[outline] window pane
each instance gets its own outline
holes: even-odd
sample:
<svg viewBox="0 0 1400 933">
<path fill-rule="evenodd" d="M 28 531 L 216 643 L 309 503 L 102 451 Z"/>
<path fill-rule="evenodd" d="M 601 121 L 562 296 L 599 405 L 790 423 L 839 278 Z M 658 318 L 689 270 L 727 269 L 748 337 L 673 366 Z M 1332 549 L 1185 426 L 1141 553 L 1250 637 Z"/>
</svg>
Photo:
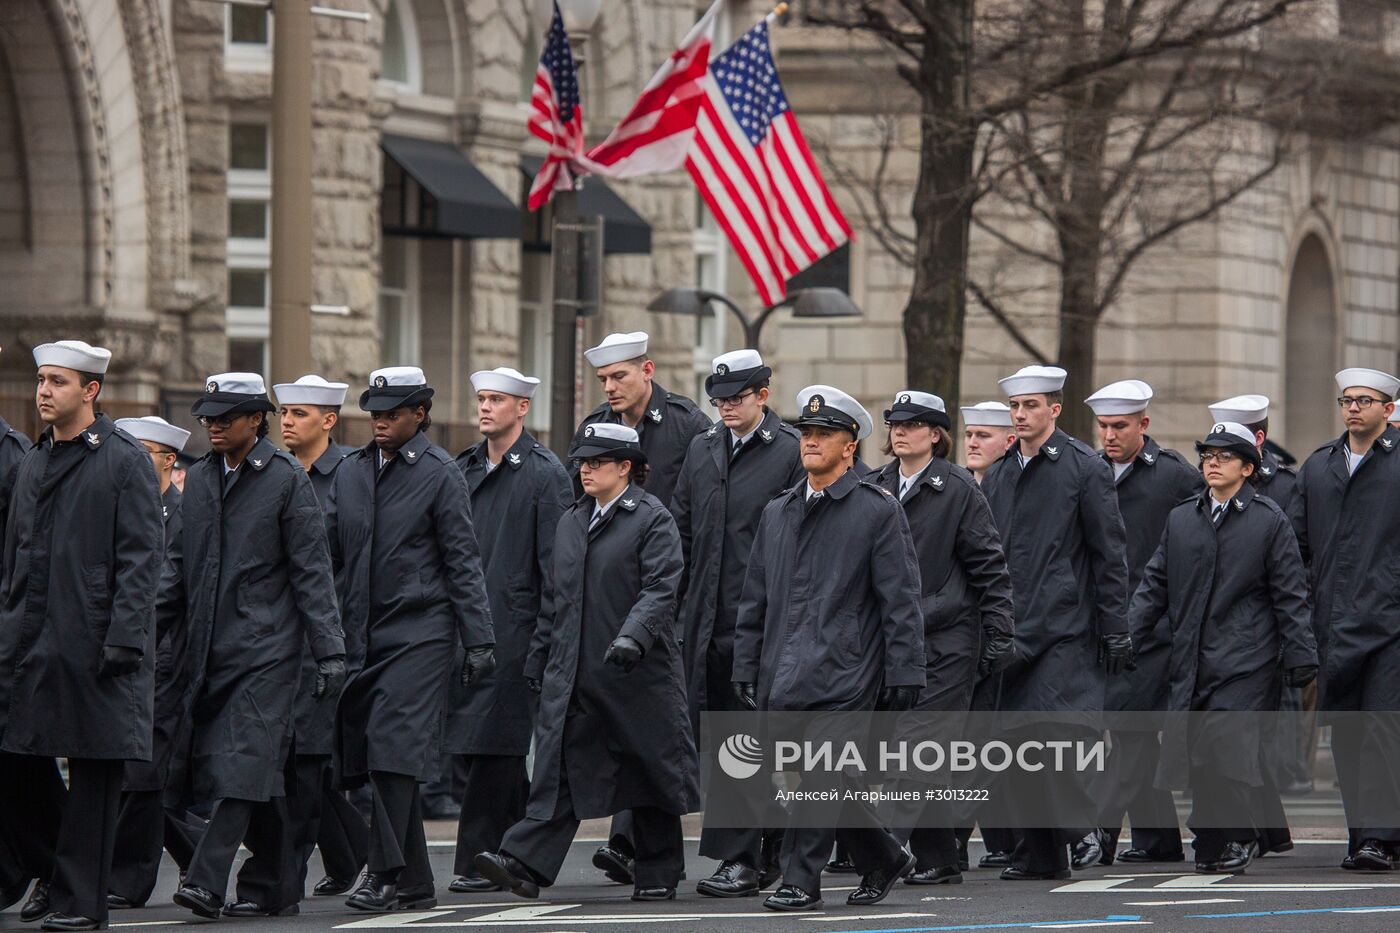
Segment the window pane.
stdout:
<svg viewBox="0 0 1400 933">
<path fill-rule="evenodd" d="M 409 82 L 406 44 L 401 20 L 397 3 L 392 3 L 385 17 L 381 72 L 381 77 L 386 80 L 405 84 Z"/>
<path fill-rule="evenodd" d="M 400 237 L 384 236 L 382 240 L 381 259 L 381 288 L 406 288 L 406 241 Z"/>
<path fill-rule="evenodd" d="M 268 24 L 269 14 L 267 9 L 250 6 L 234 5 L 230 7 L 230 39 L 231 43 L 266 45 L 268 41 Z"/>
<path fill-rule="evenodd" d="M 265 363 L 266 341 L 254 339 L 229 339 L 228 344 L 228 366 L 230 372 L 251 372 L 260 374 L 265 372 Z"/>
<path fill-rule="evenodd" d="M 237 238 L 265 239 L 267 235 L 267 218 L 266 201 L 246 201 L 230 200 L 229 205 L 229 236 Z"/>
<path fill-rule="evenodd" d="M 228 275 L 229 306 L 237 307 L 262 308 L 267 307 L 266 292 L 266 272 L 262 270 L 230 269 Z"/>
<path fill-rule="evenodd" d="M 266 124 L 258 123 L 232 123 L 230 127 L 230 167 L 235 169 L 264 171 L 268 169 L 268 128 Z"/>
<path fill-rule="evenodd" d="M 380 293 L 380 304 L 381 364 L 387 366 L 401 364 L 403 357 L 403 296 L 399 295 Z"/>
</svg>

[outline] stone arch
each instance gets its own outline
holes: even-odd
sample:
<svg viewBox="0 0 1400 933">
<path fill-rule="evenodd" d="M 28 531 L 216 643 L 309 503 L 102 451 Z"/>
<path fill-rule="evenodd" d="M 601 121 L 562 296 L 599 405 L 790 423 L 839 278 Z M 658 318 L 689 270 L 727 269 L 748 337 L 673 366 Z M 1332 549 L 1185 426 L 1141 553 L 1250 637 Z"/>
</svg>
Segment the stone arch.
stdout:
<svg viewBox="0 0 1400 933">
<path fill-rule="evenodd" d="M 1283 423 L 1270 426 L 1279 440 L 1299 458 L 1337 432 L 1334 375 L 1341 361 L 1341 298 L 1335 251 L 1329 231 L 1320 219 L 1312 218 L 1301 227 L 1292 249 L 1284 306 L 1282 377 L 1283 391 Z"/>
<path fill-rule="evenodd" d="M 376 0 L 382 52 L 384 40 L 384 27 L 393 8 L 397 6 L 401 20 L 406 24 L 405 39 L 414 44 L 413 54 L 416 58 L 418 85 L 415 90 L 426 95 L 456 98 L 463 92 L 465 81 L 462 73 L 458 22 L 447 0 Z"/>
</svg>

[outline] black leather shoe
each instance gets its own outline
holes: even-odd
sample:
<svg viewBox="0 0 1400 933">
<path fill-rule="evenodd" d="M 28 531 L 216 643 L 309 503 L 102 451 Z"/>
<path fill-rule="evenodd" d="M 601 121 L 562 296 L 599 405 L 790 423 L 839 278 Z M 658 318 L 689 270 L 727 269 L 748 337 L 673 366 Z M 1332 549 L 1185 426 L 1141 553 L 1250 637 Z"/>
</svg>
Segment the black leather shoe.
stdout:
<svg viewBox="0 0 1400 933">
<path fill-rule="evenodd" d="M 633 884 L 632 870 L 633 860 L 616 849 L 605 845 L 596 850 L 592 858 L 592 865 L 602 871 L 607 878 L 615 883 L 622 884 Z"/>
<path fill-rule="evenodd" d="M 1100 830 L 1094 830 L 1084 836 L 1079 842 L 1074 845 L 1071 857 L 1071 868 L 1075 870 L 1083 870 L 1100 863 L 1104 851 L 1103 846 L 1104 838 Z"/>
<path fill-rule="evenodd" d="M 885 898 L 898 880 L 911 872 L 916 867 L 916 860 L 914 856 L 903 851 L 896 863 L 874 871 L 864 876 L 856 890 L 847 897 L 847 904 L 851 906 L 867 906 L 879 903 Z"/>
<path fill-rule="evenodd" d="M 762 903 L 765 908 L 777 911 L 797 911 L 818 909 L 824 905 L 821 896 L 810 894 L 798 886 L 783 884 L 775 892 L 767 897 Z"/>
<path fill-rule="evenodd" d="M 40 929 L 44 931 L 88 931 L 97 930 L 103 925 L 96 920 L 86 917 L 74 916 L 58 913 L 51 913 L 42 922 Z"/>
<path fill-rule="evenodd" d="M 1195 861 L 1194 868 L 1195 872 L 1201 874 L 1215 874 L 1220 873 L 1220 864 L 1218 860 L 1213 860 L 1203 861 L 1199 859 Z"/>
<path fill-rule="evenodd" d="M 778 882 L 781 878 L 781 868 L 779 860 L 784 833 L 780 831 L 775 833 L 766 834 L 762 841 L 760 855 L 761 866 L 758 875 L 759 890 L 763 890 Z"/>
<path fill-rule="evenodd" d="M 851 859 L 847 855 L 838 859 L 834 857 L 824 866 L 823 870 L 825 873 L 838 874 L 856 874 L 856 869 Z"/>
<path fill-rule="evenodd" d="M 636 887 L 631 897 L 631 901 L 661 901 L 674 900 L 676 896 L 676 891 L 675 887 L 653 886 L 651 887 Z"/>
<path fill-rule="evenodd" d="M 1354 854 L 1347 854 L 1340 864 L 1340 868 L 1344 870 L 1357 870 Z"/>
<path fill-rule="evenodd" d="M 299 905 L 293 904 L 276 911 L 270 910 L 251 900 L 240 900 L 223 907 L 221 915 L 238 918 L 253 918 L 294 916 L 299 914 Z"/>
<path fill-rule="evenodd" d="M 430 883 L 425 886 L 408 890 L 400 888 L 398 892 L 398 910 L 423 910 L 436 908 L 438 903 L 433 885 Z"/>
<path fill-rule="evenodd" d="M 1394 871 L 1394 864 L 1388 852 L 1383 844 L 1375 840 L 1366 840 L 1358 850 L 1351 855 L 1356 870 L 1371 871 Z"/>
<path fill-rule="evenodd" d="M 968 841 L 965 839 L 959 841 L 957 845 L 958 859 L 957 866 L 961 872 L 970 870 L 970 860 L 968 850 Z"/>
<path fill-rule="evenodd" d="M 381 876 L 373 872 L 369 872 L 356 890 L 346 899 L 346 905 L 354 909 L 370 912 L 388 912 L 399 909 L 399 897 L 396 883 L 386 880 Z"/>
<path fill-rule="evenodd" d="M 978 868 L 991 868 L 1006 867 L 1011 864 L 1011 852 L 1003 850 L 993 850 L 986 853 L 979 859 Z"/>
<path fill-rule="evenodd" d="M 944 866 L 913 872 L 903 879 L 905 884 L 912 885 L 959 884 L 963 882 L 962 870 L 955 866 Z"/>
<path fill-rule="evenodd" d="M 1260 846 L 1260 855 L 1275 854 L 1280 854 L 1292 851 L 1295 844 L 1291 841 L 1285 841 L 1266 847 Z"/>
<path fill-rule="evenodd" d="M 1060 880 L 1066 880 L 1072 878 L 1072 871 L 1068 869 L 1037 872 L 1026 870 L 1013 865 L 1003 870 L 999 876 L 1002 880 L 1027 881 Z"/>
<path fill-rule="evenodd" d="M 172 897 L 174 903 L 189 910 L 198 916 L 207 919 L 218 919 L 223 903 L 223 898 L 203 888 L 193 885 L 182 885 Z"/>
<path fill-rule="evenodd" d="M 539 898 L 539 886 L 527 868 L 512 856 L 502 853 L 483 852 L 476 855 L 473 860 L 474 865 L 483 877 L 515 895 L 526 898 Z"/>
<path fill-rule="evenodd" d="M 1252 844 L 1242 844 L 1233 842 L 1226 845 L 1217 864 L 1217 871 L 1223 873 L 1242 874 L 1253 860 L 1256 850 Z"/>
<path fill-rule="evenodd" d="M 106 898 L 107 904 L 109 910 L 121 910 L 134 909 L 145 906 L 143 904 L 138 904 L 121 895 L 113 894 L 109 893 Z"/>
<path fill-rule="evenodd" d="M 313 888 L 313 896 L 336 896 L 343 895 L 352 890 L 357 879 L 346 880 L 325 876 Z"/>
<path fill-rule="evenodd" d="M 47 882 L 36 881 L 28 899 L 20 910 L 19 917 L 23 922 L 31 922 L 39 919 L 50 913 L 49 900 L 49 886 Z"/>
<path fill-rule="evenodd" d="M 448 890 L 453 893 L 484 893 L 502 890 L 500 886 L 491 881 L 478 875 L 460 876 L 454 879 L 448 886 Z"/>
<path fill-rule="evenodd" d="M 1185 860 L 1184 852 L 1178 852 L 1169 855 L 1161 856 L 1140 848 L 1131 848 L 1117 854 L 1117 860 L 1126 863 L 1180 862 Z"/>
<path fill-rule="evenodd" d="M 696 889 L 699 894 L 712 897 L 729 898 L 756 895 L 760 889 L 758 872 L 736 861 L 724 861 L 711 876 L 697 883 Z"/>
</svg>

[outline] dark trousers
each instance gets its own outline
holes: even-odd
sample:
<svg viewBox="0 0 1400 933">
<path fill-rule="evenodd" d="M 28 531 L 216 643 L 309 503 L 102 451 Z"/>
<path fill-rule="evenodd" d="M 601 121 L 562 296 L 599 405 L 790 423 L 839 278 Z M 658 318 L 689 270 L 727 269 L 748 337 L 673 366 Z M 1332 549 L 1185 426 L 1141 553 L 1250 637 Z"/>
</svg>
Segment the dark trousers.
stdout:
<svg viewBox="0 0 1400 933">
<path fill-rule="evenodd" d="M 295 790 L 286 800 L 292 849 L 298 864 L 298 888 L 304 892 L 309 860 L 319 845 L 326 875 L 337 880 L 354 881 L 366 863 L 369 831 L 365 821 L 343 795 L 334 788 L 331 756 L 297 755 L 294 760 Z"/>
<path fill-rule="evenodd" d="M 532 871 L 542 885 L 552 885 L 562 866 L 581 822 L 574 812 L 565 766 L 562 760 L 554 816 L 548 819 L 525 818 L 508 829 L 499 850 L 514 857 Z M 635 887 L 675 887 L 680 881 L 684 867 L 684 847 L 680 816 L 651 807 L 637 807 L 629 811 L 635 849 L 633 872 Z"/>
<path fill-rule="evenodd" d="M 958 838 L 954 829 L 950 827 L 918 827 L 911 829 L 894 829 L 895 839 L 903 844 L 907 844 L 916 859 L 916 870 L 921 872 L 932 869 L 949 867 L 958 868 Z"/>
<path fill-rule="evenodd" d="M 1175 806 L 1170 792 L 1154 786 L 1160 751 L 1160 743 L 1156 732 L 1123 731 L 1114 729 L 1112 733 L 1112 747 L 1106 763 L 1106 779 L 1098 796 L 1102 804 L 1100 825 L 1116 847 L 1124 815 L 1131 821 L 1131 848 L 1140 849 L 1159 859 L 1177 858 L 1182 854 L 1182 844 Z"/>
<path fill-rule="evenodd" d="M 1349 851 L 1354 852 L 1369 839 L 1400 849 L 1400 829 L 1394 820 L 1400 801 L 1400 733 L 1395 713 L 1378 713 L 1373 716 L 1353 712 L 1337 718 L 1332 724 L 1332 750 L 1348 825 Z"/>
<path fill-rule="evenodd" d="M 1276 782 L 1276 776 L 1266 764 L 1261 770 L 1262 785 L 1251 789 L 1250 796 L 1251 812 L 1254 816 L 1253 821 L 1257 826 L 1264 827 L 1258 830 L 1257 839 L 1262 854 L 1274 848 L 1291 844 L 1291 834 L 1287 822 L 1287 818 Z"/>
<path fill-rule="evenodd" d="M 262 802 L 225 798 L 216 802 L 207 827 L 195 850 L 186 875 L 186 884 L 198 886 L 222 897 L 227 888 L 228 876 L 240 844 L 245 844 L 251 853 L 240 869 L 235 887 L 238 901 L 250 901 L 274 913 L 298 902 L 300 898 L 288 824 L 285 798 L 278 797 Z"/>
<path fill-rule="evenodd" d="M 843 804 L 839 820 L 845 829 L 811 828 L 802 824 L 812 822 L 805 816 L 813 807 L 825 805 L 799 800 L 792 803 L 790 822 L 784 834 L 780 858 L 783 883 L 798 886 L 810 894 L 820 895 L 822 871 L 836 844 L 845 850 L 859 874 L 864 875 L 879 868 L 892 866 L 904 857 L 900 842 L 884 825 L 876 810 L 865 800 L 850 800 Z M 822 775 L 804 777 L 805 790 L 833 789 L 841 796 L 847 789 L 862 790 L 855 782 L 839 774 Z"/>
<path fill-rule="evenodd" d="M 18 887 L 34 877 L 47 882 L 54 872 L 55 850 L 68 792 L 55 759 L 0 752 L 0 799 L 7 802 L 0 810 L 0 837 L 4 839 L 6 854 L 0 868 L 0 881 L 5 888 Z"/>
<path fill-rule="evenodd" d="M 1257 832 L 1249 816 L 1251 809 L 1251 799 L 1255 791 L 1246 784 L 1229 778 L 1218 769 L 1193 763 L 1190 770 L 1192 793 L 1192 812 L 1187 822 L 1195 837 L 1193 845 L 1196 863 L 1218 861 L 1225 846 L 1231 842 L 1248 843 L 1256 838 Z"/>
<path fill-rule="evenodd" d="M 181 869 L 187 869 L 193 854 L 195 843 L 180 811 L 165 808 L 163 791 L 129 791 L 122 792 L 117 823 L 115 851 L 108 891 L 140 906 L 148 901 L 156 885 L 163 850 L 168 851 Z"/>
<path fill-rule="evenodd" d="M 984 847 L 988 853 L 997 852 L 1012 852 L 1017 844 L 1017 836 L 1015 830 L 982 826 L 980 831 Z M 955 837 L 959 844 L 966 846 L 972 834 L 972 827 L 959 827 L 955 832 Z"/>
<path fill-rule="evenodd" d="M 108 915 L 107 898 L 116 833 L 122 780 L 125 764 L 122 760 L 73 759 L 69 758 L 69 791 L 58 833 L 49 895 L 51 908 L 58 913 L 89 918 L 105 924 Z"/>
<path fill-rule="evenodd" d="M 434 891 L 434 881 L 430 865 L 422 818 L 419 784 L 414 776 L 372 770 L 369 776 L 374 798 L 372 816 L 370 821 L 367 866 L 370 872 L 396 881 L 400 896 L 431 896 Z"/>
<path fill-rule="evenodd" d="M 1011 865 L 1024 871 L 1040 873 L 1066 870 L 1069 866 L 1069 846 L 1080 840 L 1097 821 L 1098 812 L 1084 775 L 1049 771 L 1033 772 L 1013 768 L 1001 774 L 1001 787 L 1020 825 L 1018 842 L 1011 855 Z M 1012 729 L 1003 738 L 1013 749 L 1028 741 L 1049 739 L 1098 741 L 1100 733 L 1086 728 L 1065 725 L 1046 729 Z M 1055 828 L 1045 828 L 1052 819 Z"/>
<path fill-rule="evenodd" d="M 477 853 L 499 851 L 507 829 L 524 818 L 530 786 L 525 756 L 481 755 L 457 756 L 463 777 L 463 787 L 455 853 L 454 870 L 458 876 L 471 877 L 479 875 L 472 862 Z"/>
</svg>

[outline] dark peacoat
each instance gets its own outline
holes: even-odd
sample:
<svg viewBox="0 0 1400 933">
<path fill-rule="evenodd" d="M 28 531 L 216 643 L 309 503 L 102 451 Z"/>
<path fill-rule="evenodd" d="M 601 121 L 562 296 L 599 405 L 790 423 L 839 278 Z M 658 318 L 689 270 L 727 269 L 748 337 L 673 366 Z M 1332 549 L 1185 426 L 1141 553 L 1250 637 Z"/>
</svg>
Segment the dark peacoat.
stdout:
<svg viewBox="0 0 1400 933">
<path fill-rule="evenodd" d="M 1270 497 L 1287 515 L 1298 486 L 1297 475 L 1294 470 L 1284 465 L 1273 452 L 1266 450 L 1262 454 L 1261 463 L 1258 473 L 1259 481 L 1256 487 L 1258 494 Z"/>
<path fill-rule="evenodd" d="M 10 426 L 4 419 L 0 417 L 0 531 L 5 525 L 10 494 L 13 483 L 14 472 L 20 461 L 31 446 L 31 441 L 26 435 Z M 4 555 L 0 552 L 0 592 L 3 592 L 6 576 L 6 567 Z"/>
<path fill-rule="evenodd" d="M 1291 504 L 1290 516 L 1311 581 L 1313 628 L 1321 661 L 1319 680 L 1319 708 L 1325 710 L 1400 710 L 1400 453 L 1400 430 L 1389 424 L 1350 477 L 1347 471 L 1345 434 L 1309 455 L 1299 476 L 1299 489 Z"/>
<path fill-rule="evenodd" d="M 1001 535 L 1012 577 L 1016 610 L 1016 658 L 1002 674 L 1000 708 L 1007 710 L 1052 711 L 1095 711 L 1104 709 L 1106 675 L 1097 661 L 1100 635 L 1126 632 L 1127 569 L 1125 533 L 1109 465 L 1088 446 L 1057 428 L 1023 470 L 1015 446 L 988 469 L 982 484 Z"/>
<path fill-rule="evenodd" d="M 4 751 L 28 755 L 117 760 L 147 760 L 151 757 L 155 655 L 154 608 L 164 545 L 157 478 L 146 449 L 104 415 L 72 440 L 54 443 L 50 428 L 16 466 L 4 536 L 4 564 L 10 569 L 0 601 L 0 744 Z M 99 680 L 97 672 L 105 645 L 136 649 L 145 655 L 138 672 Z"/>
<path fill-rule="evenodd" d="M 457 678 L 449 678 L 447 717 L 443 743 L 444 751 L 455 754 L 526 756 L 534 727 L 530 695 L 524 681 L 524 665 L 534 633 L 545 610 L 542 603 L 558 522 L 571 503 L 569 477 L 555 455 L 525 430 L 496 467 L 488 473 L 486 440 L 468 448 L 457 459 L 471 493 L 472 517 L 479 545 L 495 638 L 496 669 L 479 683 L 464 689 Z M 459 651 L 459 668 L 465 651 Z"/>
<path fill-rule="evenodd" d="M 1231 501 L 1218 527 L 1212 520 L 1212 498 L 1205 490 L 1172 510 L 1158 548 L 1148 564 L 1131 603 L 1130 622 L 1133 635 L 1147 641 L 1164 616 L 1168 622 L 1168 710 L 1178 713 L 1208 711 L 1265 711 L 1277 708 L 1280 684 L 1280 655 L 1284 670 L 1316 663 L 1315 645 L 1307 620 L 1307 586 L 1297 544 L 1285 516 L 1275 503 L 1247 483 Z M 1232 741 L 1211 750 L 1228 756 L 1213 763 L 1248 784 L 1259 785 L 1260 734 L 1256 720 L 1235 719 Z M 1182 718 L 1170 716 L 1164 729 L 1157 784 L 1162 787 L 1183 787 L 1187 779 L 1186 725 Z"/>
<path fill-rule="evenodd" d="M 636 426 L 642 450 L 646 453 L 650 471 L 645 484 L 648 493 L 669 507 L 680 471 L 692 439 L 711 428 L 711 421 L 690 398 L 669 391 L 654 381 L 652 395 L 642 419 Z M 613 412 L 605 402 L 588 414 L 578 426 L 574 440 L 577 444 L 588 425 L 601 422 L 621 423 L 621 417 Z M 570 466 L 574 497 L 580 497 L 583 493 L 576 467 Z"/>
<path fill-rule="evenodd" d="M 881 686 L 925 686 L 924 620 L 920 611 L 920 583 L 914 547 L 904 512 L 887 491 L 859 480 L 851 469 L 821 492 L 809 510 L 806 479 L 765 506 L 751 554 L 735 628 L 733 681 L 756 682 L 760 710 L 873 710 Z"/>
<path fill-rule="evenodd" d="M 1000 539 L 986 501 L 969 472 L 943 458 L 934 458 L 917 478 L 901 502 L 910 528 L 919 567 L 927 684 L 916 708 L 923 710 L 968 710 L 976 681 L 983 627 L 1014 636 L 1014 607 L 1011 581 Z M 898 459 L 882 467 L 871 480 L 898 498 L 900 467 Z"/>
<path fill-rule="evenodd" d="M 458 644 L 467 648 L 493 645 L 492 617 L 473 525 L 467 482 L 449 454 L 419 432 L 381 470 L 374 442 L 351 452 L 337 469 L 326 515 L 339 598 L 346 629 L 349 678 L 342 695 L 336 737 L 339 773 L 346 784 L 363 784 L 371 770 L 430 778 L 438 767 L 447 678 L 451 675 Z"/>
<path fill-rule="evenodd" d="M 805 480 L 799 453 L 800 433 L 769 410 L 750 439 L 732 458 L 733 435 L 721 422 L 692 440 L 671 504 L 681 538 L 686 574 L 679 616 L 693 724 L 697 724 L 700 709 L 729 709 L 734 624 L 753 541 L 764 506 L 773 498 Z M 715 698 L 707 696 L 709 681 L 705 673 L 715 664 L 726 695 Z"/>
<path fill-rule="evenodd" d="M 333 593 L 330 562 L 320 507 L 306 473 L 293 457 L 261 437 L 238 468 L 226 476 L 223 457 L 212 450 L 188 469 L 182 508 L 182 587 L 168 598 L 185 609 L 189 646 L 191 729 L 189 764 L 195 801 L 228 798 L 261 801 L 284 793 L 283 774 L 293 737 L 293 708 L 299 685 L 303 647 L 307 642 L 318 660 L 345 654 L 345 641 Z"/>
<path fill-rule="evenodd" d="M 589 532 L 595 499 L 582 496 L 559 520 L 552 557 L 551 588 L 525 670 L 526 676 L 542 680 L 533 778 L 526 815 L 545 820 L 555 815 L 561 772 L 566 769 L 574 815 L 582 819 L 602 817 L 644 805 L 680 815 L 699 806 L 697 753 L 689 719 L 675 617 L 682 566 L 681 547 L 674 520 L 658 499 L 631 484 Z M 644 648 L 643 658 L 629 674 L 603 660 L 610 645 L 620 634 L 634 638 Z"/>
</svg>

